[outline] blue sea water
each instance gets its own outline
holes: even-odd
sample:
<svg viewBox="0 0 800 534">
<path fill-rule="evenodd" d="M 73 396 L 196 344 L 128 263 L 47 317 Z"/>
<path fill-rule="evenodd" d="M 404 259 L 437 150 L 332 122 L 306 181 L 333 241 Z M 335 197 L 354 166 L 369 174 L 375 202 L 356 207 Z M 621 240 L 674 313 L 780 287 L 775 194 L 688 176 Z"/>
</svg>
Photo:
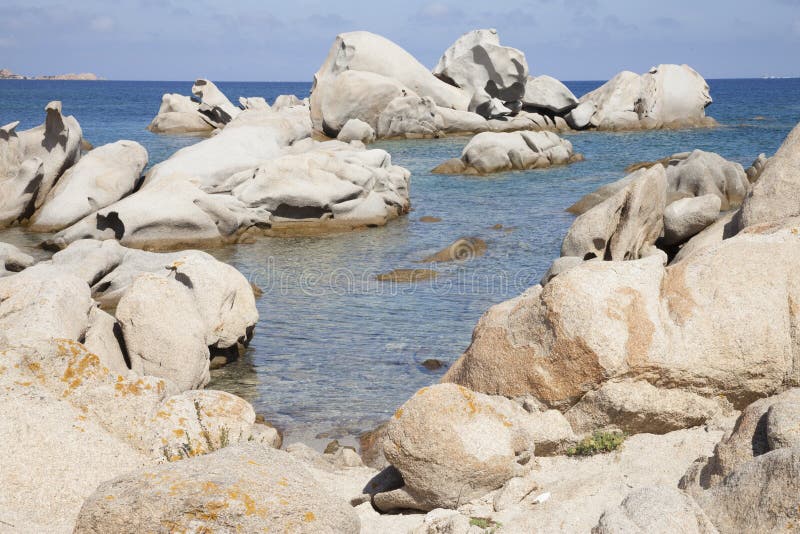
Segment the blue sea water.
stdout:
<svg viewBox="0 0 800 534">
<path fill-rule="evenodd" d="M 706 111 L 722 125 L 713 129 L 619 133 L 578 132 L 567 136 L 587 160 L 567 167 L 475 177 L 431 175 L 429 171 L 444 160 L 457 156 L 469 138 L 381 142 L 374 145 L 390 152 L 395 163 L 412 170 L 411 213 L 385 227 L 332 236 L 289 239 L 260 238 L 257 242 L 210 250 L 220 259 L 231 263 L 265 291 L 258 304 L 261 317 L 253 342 L 244 358 L 212 374 L 211 386 L 232 391 L 250 400 L 261 414 L 288 433 L 289 440 L 353 436 L 385 419 L 418 388 L 439 380 L 442 371 L 427 371 L 420 363 L 432 357 L 451 364 L 468 345 L 475 322 L 489 306 L 514 296 L 538 281 L 560 249 L 560 241 L 574 218 L 563 210 L 584 194 L 622 176 L 626 165 L 696 148 L 714 151 L 747 167 L 761 151 L 771 155 L 800 118 L 800 79 L 710 80 L 713 103 Z M 180 148 L 199 141 L 197 137 L 156 135 L 145 130 L 166 91 L 189 94 L 191 82 L 116 82 L 0 81 L 0 124 L 21 120 L 20 130 L 42 123 L 46 102 L 61 99 L 64 112 L 78 118 L 87 139 L 97 145 L 125 138 L 144 144 L 154 165 Z M 398 284 L 376 282 L 373 275 L 397 268 L 421 267 L 417 261 L 462 236 L 477 236 L 488 242 L 487 254 L 463 264 L 439 265 L 440 276 L 433 282 Z M 240 96 L 264 96 L 270 103 L 278 94 L 308 95 L 310 83 L 221 83 L 217 84 L 234 101 Z M 0 231 L 0 239 L 31 247 L 43 237 L 16 229 Z M 566 82 L 578 96 L 598 86 L 602 82 Z M 423 223 L 418 219 L 424 215 L 442 218 L 440 223 Z"/>
</svg>

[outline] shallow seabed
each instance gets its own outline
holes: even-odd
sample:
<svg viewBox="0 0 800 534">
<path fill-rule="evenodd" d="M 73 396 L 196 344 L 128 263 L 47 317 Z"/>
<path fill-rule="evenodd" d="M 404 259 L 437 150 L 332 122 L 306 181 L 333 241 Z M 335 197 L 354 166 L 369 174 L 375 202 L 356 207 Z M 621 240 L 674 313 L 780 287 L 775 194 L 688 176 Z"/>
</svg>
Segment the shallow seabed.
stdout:
<svg viewBox="0 0 800 534">
<path fill-rule="evenodd" d="M 517 295 L 537 282 L 559 251 L 561 239 L 574 218 L 563 210 L 585 193 L 622 176 L 626 165 L 696 148 L 713 151 L 748 166 L 760 151 L 771 155 L 800 117 L 800 79 L 788 80 L 711 80 L 710 85 L 715 102 L 707 111 L 723 125 L 714 129 L 620 133 L 580 133 L 567 136 L 587 160 L 567 167 L 476 177 L 431 175 L 428 171 L 443 161 L 458 155 L 468 138 L 380 142 L 374 146 L 389 150 L 395 163 L 412 170 L 411 214 L 384 227 L 333 236 L 292 239 L 264 238 L 252 243 L 210 250 L 218 258 L 234 265 L 265 292 L 258 300 L 260 318 L 255 337 L 244 358 L 212 373 L 211 387 L 229 390 L 247 399 L 293 441 L 352 437 L 384 420 L 417 389 L 438 380 L 443 371 L 429 371 L 420 364 L 431 357 L 451 364 L 469 344 L 472 328 L 488 306 Z M 0 124 L 22 119 L 21 130 L 42 122 L 46 101 L 61 98 L 65 113 L 77 116 L 86 136 L 95 146 L 125 137 L 141 142 L 150 152 L 151 164 L 163 160 L 180 147 L 196 142 L 198 138 L 158 136 L 143 130 L 157 111 L 162 92 L 188 93 L 191 82 L 4 82 L 0 82 Z M 374 275 L 394 269 L 420 267 L 417 261 L 463 236 L 478 236 L 489 244 L 485 255 L 463 263 L 437 265 L 438 279 L 411 284 L 374 281 Z M 239 96 L 265 96 L 270 101 L 279 93 L 307 94 L 310 84 L 219 83 L 233 101 Z M 43 237 L 12 229 L 0 232 L 0 240 L 30 247 Z M 599 81 L 567 83 L 579 95 L 599 85 Z M 420 223 L 422 215 L 442 218 L 438 223 Z"/>
</svg>

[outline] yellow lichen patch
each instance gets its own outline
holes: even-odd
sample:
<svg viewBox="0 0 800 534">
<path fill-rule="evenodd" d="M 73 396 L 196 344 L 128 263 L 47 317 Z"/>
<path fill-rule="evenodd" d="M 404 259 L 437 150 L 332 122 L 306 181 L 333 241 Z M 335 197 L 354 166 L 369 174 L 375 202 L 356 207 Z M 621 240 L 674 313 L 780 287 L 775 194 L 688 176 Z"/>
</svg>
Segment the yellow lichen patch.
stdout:
<svg viewBox="0 0 800 534">
<path fill-rule="evenodd" d="M 468 414 L 473 415 L 479 411 L 479 408 L 476 404 L 474 400 L 474 393 L 468 389 L 462 386 L 458 386 L 459 391 L 466 401 L 467 403 Z"/>
<path fill-rule="evenodd" d="M 315 514 L 313 512 L 309 511 L 304 515 L 304 521 L 307 522 L 311 522 L 316 520 Z"/>
<path fill-rule="evenodd" d="M 144 390 L 151 390 L 152 388 L 150 384 L 140 378 L 135 381 L 119 382 L 115 383 L 115 388 L 122 396 L 126 396 L 130 395 L 135 396 L 140 396 Z"/>
<path fill-rule="evenodd" d="M 175 429 L 173 430 L 173 434 L 177 437 L 181 437 L 185 435 L 185 431 L 184 430 L 179 428 L 180 429 Z"/>
<path fill-rule="evenodd" d="M 277 483 L 282 486 L 288 486 L 288 481 L 284 478 L 286 477 L 281 477 Z"/>
<path fill-rule="evenodd" d="M 107 495 L 103 498 L 108 501 L 112 501 L 115 500 L 115 496 L 113 495 Z"/>
<path fill-rule="evenodd" d="M 266 517 L 266 510 L 257 506 L 255 500 L 245 492 L 241 491 L 236 488 L 233 488 L 228 491 L 229 498 L 240 502 L 244 505 L 245 511 L 245 515 L 251 516 L 252 515 L 257 515 L 261 517 Z"/>
<path fill-rule="evenodd" d="M 394 418 L 398 419 L 402 416 L 403 412 L 403 408 L 398 408 L 394 414 Z"/>
<path fill-rule="evenodd" d="M 422 388 L 416 392 L 415 396 L 420 396 L 424 394 L 430 388 L 426 387 L 424 387 Z"/>
<path fill-rule="evenodd" d="M 33 382 L 29 381 L 25 381 L 19 382 L 21 381 L 15 381 L 15 384 L 20 386 L 27 387 L 31 386 Z"/>
</svg>

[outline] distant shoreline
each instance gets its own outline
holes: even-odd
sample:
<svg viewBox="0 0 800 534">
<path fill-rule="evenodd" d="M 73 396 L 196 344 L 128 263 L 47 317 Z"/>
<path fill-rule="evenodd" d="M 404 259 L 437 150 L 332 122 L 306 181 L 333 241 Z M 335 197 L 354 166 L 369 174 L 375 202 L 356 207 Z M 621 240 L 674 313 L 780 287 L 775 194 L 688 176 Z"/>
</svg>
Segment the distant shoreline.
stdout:
<svg viewBox="0 0 800 534">
<path fill-rule="evenodd" d="M 99 81 L 103 79 L 92 73 L 72 73 L 53 75 L 31 76 L 27 76 L 15 73 L 7 69 L 0 69 L 0 80 L 8 79 L 17 80 L 61 80 L 84 81 Z"/>
</svg>

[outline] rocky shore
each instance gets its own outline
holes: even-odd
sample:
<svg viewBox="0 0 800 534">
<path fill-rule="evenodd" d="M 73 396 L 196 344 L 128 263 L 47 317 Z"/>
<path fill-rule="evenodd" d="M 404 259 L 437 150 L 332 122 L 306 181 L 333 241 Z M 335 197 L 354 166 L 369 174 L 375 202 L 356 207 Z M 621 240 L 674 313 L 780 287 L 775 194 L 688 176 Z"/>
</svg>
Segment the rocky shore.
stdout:
<svg viewBox="0 0 800 534">
<path fill-rule="evenodd" d="M 72 80 L 95 81 L 102 79 L 93 73 L 73 73 L 53 75 L 29 76 L 21 75 L 4 68 L 5 69 L 0 69 L 0 80 L 6 79 L 21 80 Z"/>
<path fill-rule="evenodd" d="M 439 173 L 484 174 L 572 163 L 580 159 L 571 142 L 548 130 L 669 128 L 710 125 L 703 109 L 711 102 L 706 82 L 688 66 L 662 65 L 641 76 L 625 72 L 579 100 L 552 77 L 531 77 L 523 52 L 501 45 L 494 30 L 477 30 L 458 38 L 431 72 L 394 43 L 366 31 L 339 35 L 315 78 L 311 99 L 242 97 L 237 107 L 209 80 L 197 79 L 190 97 L 165 94 L 150 131 L 209 135 L 150 168 L 145 148 L 126 139 L 87 150 L 79 122 L 50 101 L 43 125 L 19 132 L 17 122 L 0 127 L 0 223 L 55 233 L 42 245 L 55 253 L 38 264 L 28 252 L 0 242 L 0 442 L 0 529 L 15 532 L 394 532 L 472 534 L 483 532 L 772 532 L 797 530 L 800 459 L 800 279 L 795 267 L 800 259 L 800 124 L 771 158 L 762 155 L 747 169 L 714 153 L 696 150 L 641 164 L 567 208 L 576 217 L 542 283 L 489 309 L 475 327 L 471 345 L 438 383 L 415 392 L 385 424 L 363 437 L 360 451 L 332 442 L 322 454 L 301 443 L 283 447 L 281 435 L 242 398 L 207 386 L 212 360 L 236 358 L 258 333 L 255 289 L 240 271 L 193 247 L 382 225 L 409 212 L 410 174 L 385 151 L 364 146 L 376 138 L 420 138 L 476 132 L 460 156 L 437 168 Z M 487 244 L 475 237 L 461 239 L 421 262 L 462 261 L 484 253 Z M 408 282 L 437 276 L 431 268 L 385 275 Z"/>
</svg>

